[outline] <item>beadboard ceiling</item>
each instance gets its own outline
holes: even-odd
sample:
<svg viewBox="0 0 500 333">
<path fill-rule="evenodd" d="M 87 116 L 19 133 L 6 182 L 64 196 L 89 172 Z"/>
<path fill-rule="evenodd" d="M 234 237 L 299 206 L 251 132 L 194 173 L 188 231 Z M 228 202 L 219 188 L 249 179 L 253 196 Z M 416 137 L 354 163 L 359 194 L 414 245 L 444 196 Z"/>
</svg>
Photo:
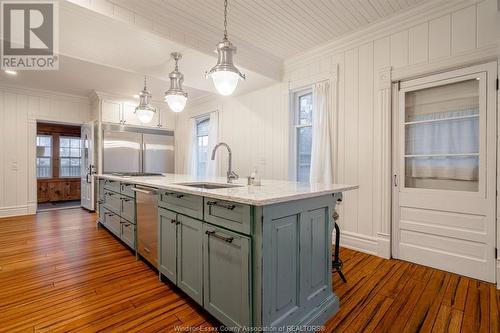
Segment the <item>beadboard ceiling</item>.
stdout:
<svg viewBox="0 0 500 333">
<path fill-rule="evenodd" d="M 429 0 L 229 0 L 229 13 L 228 30 L 232 39 L 252 46 L 281 59 L 285 59 L 384 19 Z M 142 0 L 110 0 L 115 4 L 167 26 L 175 31 L 181 31 L 184 35 L 197 40 L 201 47 L 206 44 L 213 48 L 216 42 L 222 37 L 223 17 L 223 0 Z"/>
</svg>

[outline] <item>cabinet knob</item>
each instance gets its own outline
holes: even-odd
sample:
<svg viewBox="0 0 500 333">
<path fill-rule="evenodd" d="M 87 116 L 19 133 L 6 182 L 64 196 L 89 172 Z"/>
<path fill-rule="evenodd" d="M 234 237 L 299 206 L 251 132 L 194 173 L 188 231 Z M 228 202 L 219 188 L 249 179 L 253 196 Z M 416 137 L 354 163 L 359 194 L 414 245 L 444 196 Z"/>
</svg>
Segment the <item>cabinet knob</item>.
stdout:
<svg viewBox="0 0 500 333">
<path fill-rule="evenodd" d="M 172 224 L 177 222 L 176 219 L 171 219 L 171 222 Z"/>
</svg>

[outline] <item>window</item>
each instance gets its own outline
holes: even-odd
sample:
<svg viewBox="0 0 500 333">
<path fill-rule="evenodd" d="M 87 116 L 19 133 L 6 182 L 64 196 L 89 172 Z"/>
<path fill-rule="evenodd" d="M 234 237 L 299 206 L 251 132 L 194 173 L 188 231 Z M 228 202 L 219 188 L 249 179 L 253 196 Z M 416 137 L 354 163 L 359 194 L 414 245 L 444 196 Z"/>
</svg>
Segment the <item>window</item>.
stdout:
<svg viewBox="0 0 500 333">
<path fill-rule="evenodd" d="M 312 134 L 312 90 L 308 90 L 294 94 L 294 113 L 295 147 L 295 165 L 296 179 L 300 182 L 308 182 L 309 178 L 311 162 Z"/>
<path fill-rule="evenodd" d="M 60 177 L 80 177 L 81 171 L 80 172 L 81 158 L 81 141 L 79 137 L 65 137 L 61 136 L 59 143 L 60 147 L 59 151 L 60 163 Z"/>
<path fill-rule="evenodd" d="M 202 118 L 196 121 L 196 176 L 206 176 L 208 153 L 208 138 L 209 122 L 209 118 Z"/>
<path fill-rule="evenodd" d="M 52 178 L 52 136 L 48 135 L 38 135 L 37 138 L 36 158 L 37 174 L 37 178 Z"/>
</svg>

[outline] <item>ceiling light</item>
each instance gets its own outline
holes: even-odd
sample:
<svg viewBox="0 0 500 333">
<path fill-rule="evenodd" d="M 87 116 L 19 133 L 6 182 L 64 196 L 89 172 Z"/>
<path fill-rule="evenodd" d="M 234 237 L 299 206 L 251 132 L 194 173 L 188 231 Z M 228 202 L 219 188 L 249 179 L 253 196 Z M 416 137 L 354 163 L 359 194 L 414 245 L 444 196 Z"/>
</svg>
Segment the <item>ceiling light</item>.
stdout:
<svg viewBox="0 0 500 333">
<path fill-rule="evenodd" d="M 152 97 L 151 93 L 147 89 L 146 75 L 144 78 L 144 88 L 139 94 L 140 101 L 138 106 L 135 109 L 134 113 L 141 123 L 145 124 L 150 122 L 153 118 L 156 112 L 156 108 L 150 104 Z"/>
<path fill-rule="evenodd" d="M 171 110 L 175 112 L 179 112 L 183 111 L 186 105 L 188 94 L 184 91 L 182 87 L 183 79 L 183 75 L 178 69 L 178 61 L 182 56 L 179 52 L 175 52 L 170 54 L 175 61 L 175 69 L 169 74 L 170 82 L 170 87 L 165 93 L 165 101 L 168 105 Z"/>
<path fill-rule="evenodd" d="M 236 53 L 236 47 L 228 40 L 227 25 L 227 0 L 224 0 L 224 37 L 222 41 L 217 44 L 216 49 L 218 56 L 217 64 L 205 74 L 207 78 L 212 78 L 215 87 L 219 94 L 226 96 L 231 95 L 236 88 L 239 78 L 245 79 L 246 78 L 233 63 L 233 54 Z"/>
<path fill-rule="evenodd" d="M 5 73 L 9 75 L 17 75 L 17 71 L 11 70 L 4 70 Z"/>
</svg>

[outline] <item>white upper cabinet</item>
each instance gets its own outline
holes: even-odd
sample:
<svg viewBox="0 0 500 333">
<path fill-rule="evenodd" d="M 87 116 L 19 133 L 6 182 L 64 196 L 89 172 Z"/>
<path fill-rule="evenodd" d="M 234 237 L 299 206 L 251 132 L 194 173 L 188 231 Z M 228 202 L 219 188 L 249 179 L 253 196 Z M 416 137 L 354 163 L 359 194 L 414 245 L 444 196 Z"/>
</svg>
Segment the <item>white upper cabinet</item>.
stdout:
<svg viewBox="0 0 500 333">
<path fill-rule="evenodd" d="M 101 118 L 102 122 L 117 123 L 121 123 L 122 115 L 121 109 L 122 107 L 121 103 L 107 100 L 102 100 L 101 109 Z"/>
<path fill-rule="evenodd" d="M 141 123 L 134 113 L 136 107 L 136 103 L 129 101 L 120 101 L 105 97 L 101 99 L 101 122 L 119 124 L 130 126 L 135 126 L 173 130 L 175 127 L 175 114 L 165 105 L 155 103 L 153 105 L 158 109 L 150 123 L 145 124 Z"/>
<path fill-rule="evenodd" d="M 149 126 L 150 126 L 151 123 L 147 124 L 142 124 L 139 120 L 134 113 L 135 109 L 137 105 L 132 104 L 127 102 L 123 103 L 123 110 L 122 123 L 125 125 Z"/>
<path fill-rule="evenodd" d="M 175 127 L 175 113 L 169 109 L 167 105 L 162 105 L 159 109 L 159 120 L 158 127 L 164 129 L 168 129 L 173 130 Z"/>
</svg>

